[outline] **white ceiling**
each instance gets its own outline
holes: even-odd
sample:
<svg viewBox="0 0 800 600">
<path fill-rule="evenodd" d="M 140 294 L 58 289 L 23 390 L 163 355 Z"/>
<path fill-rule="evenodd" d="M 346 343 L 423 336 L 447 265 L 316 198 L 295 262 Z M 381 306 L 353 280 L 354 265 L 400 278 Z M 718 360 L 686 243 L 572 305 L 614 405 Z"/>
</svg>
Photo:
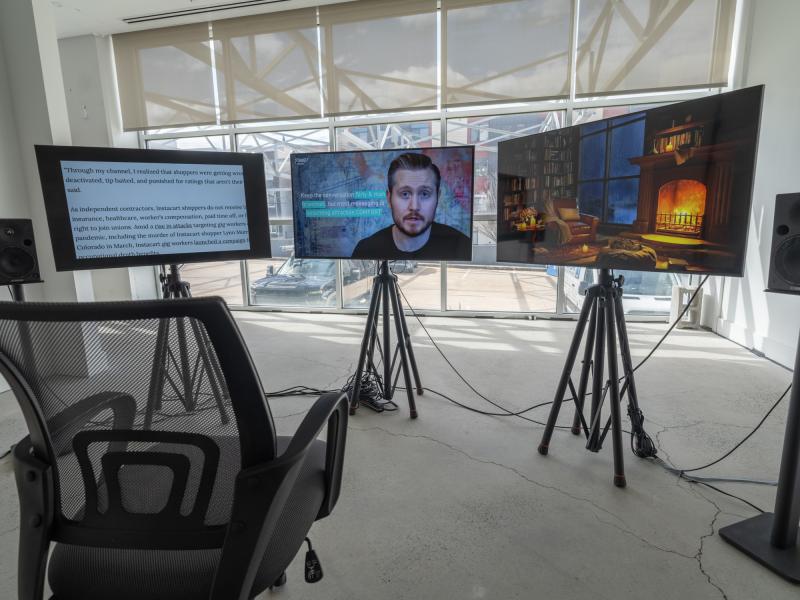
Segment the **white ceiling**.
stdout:
<svg viewBox="0 0 800 600">
<path fill-rule="evenodd" d="M 58 38 L 63 38 L 89 34 L 101 35 L 171 26 L 247 15 L 289 10 L 334 3 L 351 0 L 274 0 L 270 3 L 243 8 L 228 9 L 196 15 L 174 17 L 154 20 L 128 25 L 123 19 L 183 10 L 189 10 L 231 4 L 237 0 L 50 0 L 55 21 Z"/>
</svg>

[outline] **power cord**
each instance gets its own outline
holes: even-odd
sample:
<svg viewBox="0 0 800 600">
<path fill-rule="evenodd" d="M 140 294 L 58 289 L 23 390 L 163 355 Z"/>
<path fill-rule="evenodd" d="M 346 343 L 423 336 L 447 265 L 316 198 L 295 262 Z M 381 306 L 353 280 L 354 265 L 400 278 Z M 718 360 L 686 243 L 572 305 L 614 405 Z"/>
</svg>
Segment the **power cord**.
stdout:
<svg viewBox="0 0 800 600">
<path fill-rule="evenodd" d="M 761 426 L 789 391 L 788 387 L 758 424 L 741 442 L 720 458 L 709 464 L 691 469 L 676 469 L 657 457 L 657 449 L 654 442 L 641 426 L 630 431 L 632 452 L 639 458 L 650 458 L 670 472 L 690 482 L 708 487 L 721 493 L 739 500 L 759 511 L 764 512 L 761 508 L 744 499 L 724 491 L 710 484 L 708 481 L 738 483 L 748 483 L 762 485 L 776 485 L 776 482 L 737 478 L 709 478 L 686 475 L 690 472 L 703 469 L 718 463 L 725 459 L 750 438 Z M 542 422 L 522 416 L 526 412 L 552 404 L 552 401 L 540 403 L 519 411 L 511 411 L 486 397 L 477 390 L 467 381 L 439 347 L 405 295 L 402 289 L 397 286 L 406 304 L 432 344 L 448 365 L 473 393 L 504 412 L 494 413 L 473 408 L 458 402 L 443 393 L 428 388 L 424 389 L 444 398 L 450 402 L 469 411 L 488 416 L 515 416 L 539 425 L 545 425 Z M 650 351 L 632 370 L 635 372 L 649 360 L 683 318 L 709 277 L 707 274 L 700 282 L 682 311 Z M 643 422 L 643 416 L 640 410 L 634 415 L 629 411 L 630 420 L 641 419 L 640 426 Z M 572 429 L 567 426 L 555 426 L 560 429 Z M 608 382 L 603 390 L 603 397 L 608 389 Z"/>
<path fill-rule="evenodd" d="M 411 313 L 417 321 L 434 347 L 453 371 L 470 390 L 480 398 L 504 412 L 500 413 L 492 413 L 473 408 L 457 402 L 443 394 L 438 394 L 453 403 L 469 411 L 488 416 L 514 416 L 541 425 L 545 425 L 545 423 L 521 416 L 530 411 L 552 403 L 552 401 L 537 404 L 519 411 L 512 411 L 486 397 L 464 378 L 459 371 L 447 357 L 438 345 L 405 295 L 399 284 L 397 287 Z M 632 422 L 640 426 L 634 427 L 631 436 L 631 446 L 633 453 L 639 457 L 645 458 L 655 456 L 656 448 L 651 438 L 644 432 L 643 425 L 644 418 L 640 410 L 636 415 L 629 412 Z M 650 358 L 671 332 L 683 318 L 700 290 L 709 278 L 707 274 L 694 292 L 686 306 L 667 331 L 643 360 L 633 368 L 634 372 L 644 364 Z M 559 429 L 572 429 L 568 426 L 555 426 Z M 608 389 L 607 383 L 603 390 L 603 397 Z M 591 392 L 587 392 L 586 397 L 591 396 Z M 574 395 L 570 400 L 575 401 Z M 624 377 L 618 380 L 623 381 Z"/>
<path fill-rule="evenodd" d="M 376 412 L 393 412 L 398 410 L 398 405 L 391 400 L 383 398 L 383 385 L 382 378 L 372 369 L 369 368 L 362 372 L 359 394 L 359 404 L 368 408 Z M 355 373 L 348 378 L 348 379 L 340 391 L 351 394 L 355 379 Z"/>
<path fill-rule="evenodd" d="M 406 304 L 434 347 L 457 376 L 472 392 L 485 401 L 504 412 L 501 413 L 491 413 L 470 407 L 462 404 L 443 394 L 433 391 L 438 395 L 459 406 L 469 411 L 488 416 L 514 416 L 541 425 L 546 424 L 523 416 L 525 413 L 545 405 L 553 403 L 551 401 L 538 404 L 519 411 L 512 411 L 488 398 L 476 389 L 459 371 L 447 357 L 438 345 L 408 300 L 399 284 L 397 288 L 402 296 Z M 556 426 L 561 429 L 572 429 L 567 426 Z"/>
<path fill-rule="evenodd" d="M 698 285 L 686 305 L 678 316 L 665 333 L 646 356 L 633 368 L 633 372 L 635 372 L 648 361 L 677 325 L 680 322 L 691 307 L 697 295 L 709 278 L 707 274 Z"/>
<path fill-rule="evenodd" d="M 341 391 L 334 389 L 327 390 L 301 385 L 297 385 L 272 392 L 266 392 L 265 395 L 269 398 L 274 398 L 296 396 L 318 396 L 327 393 Z"/>
<path fill-rule="evenodd" d="M 688 473 L 704 470 L 721 462 L 731 455 L 757 432 L 768 418 L 790 391 L 792 386 L 790 384 L 753 429 L 739 442 L 732 448 L 716 460 L 701 466 L 688 469 L 681 469 L 673 466 L 661 459 L 657 459 L 660 465 L 668 471 L 686 479 L 690 478 L 699 483 L 711 481 L 739 483 L 748 483 L 760 485 L 768 485 L 773 486 L 777 485 L 777 481 L 769 481 L 739 478 L 717 477 L 685 476 Z"/>
</svg>

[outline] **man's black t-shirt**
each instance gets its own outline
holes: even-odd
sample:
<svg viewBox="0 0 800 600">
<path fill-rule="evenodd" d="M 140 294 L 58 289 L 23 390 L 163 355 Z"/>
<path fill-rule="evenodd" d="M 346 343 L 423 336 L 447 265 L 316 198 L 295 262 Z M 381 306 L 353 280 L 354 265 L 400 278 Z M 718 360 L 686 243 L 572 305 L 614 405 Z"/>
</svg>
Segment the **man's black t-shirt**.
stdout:
<svg viewBox="0 0 800 600">
<path fill-rule="evenodd" d="M 393 226 L 389 226 L 358 242 L 353 250 L 352 257 L 363 259 L 418 259 L 441 260 L 471 260 L 471 243 L 470 238 L 454 228 L 434 222 L 431 227 L 431 234 L 426 244 L 414 252 L 404 252 L 397 248 L 394 242 L 392 231 Z"/>
</svg>

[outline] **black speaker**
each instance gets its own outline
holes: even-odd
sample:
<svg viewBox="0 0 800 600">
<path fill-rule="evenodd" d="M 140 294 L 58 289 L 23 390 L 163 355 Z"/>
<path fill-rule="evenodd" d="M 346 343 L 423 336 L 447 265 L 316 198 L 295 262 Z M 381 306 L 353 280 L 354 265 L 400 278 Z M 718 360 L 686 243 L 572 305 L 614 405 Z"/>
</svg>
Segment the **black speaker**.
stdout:
<svg viewBox="0 0 800 600">
<path fill-rule="evenodd" d="M 775 214 L 773 232 L 768 281 L 768 289 L 772 291 L 794 293 L 800 294 L 800 192 L 790 194 L 780 194 L 776 196 Z"/>
<path fill-rule="evenodd" d="M 27 219 L 0 219 L 0 285 L 41 282 L 34 239 L 32 221 Z"/>
</svg>

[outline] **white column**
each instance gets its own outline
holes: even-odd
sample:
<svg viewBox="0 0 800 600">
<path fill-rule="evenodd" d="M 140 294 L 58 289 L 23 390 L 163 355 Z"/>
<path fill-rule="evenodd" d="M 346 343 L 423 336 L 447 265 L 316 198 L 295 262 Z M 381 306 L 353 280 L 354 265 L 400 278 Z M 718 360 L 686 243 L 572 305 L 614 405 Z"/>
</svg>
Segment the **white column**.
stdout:
<svg viewBox="0 0 800 600">
<path fill-rule="evenodd" d="M 45 0 L 16 0 L 12 2 L 0 2 L 0 40 L 2 44 L 13 117 L 16 126 L 18 159 L 26 191 L 27 214 L 18 216 L 32 218 L 41 274 L 45 284 L 26 285 L 26 295 L 32 299 L 72 301 L 86 301 L 94 299 L 90 272 L 56 273 L 34 150 L 34 144 L 70 144 L 71 140 L 54 23 L 49 2 Z"/>
<path fill-rule="evenodd" d="M 4 60 L 8 96 L 0 95 L 0 123 L 7 121 L 9 111 L 15 127 L 17 160 L 10 159 L 3 168 L 18 168 L 20 174 L 13 186 L 25 192 L 22 202 L 15 200 L 7 207 L 19 212 L 13 216 L 32 218 L 40 270 L 44 283 L 26 285 L 26 298 L 59 301 L 90 301 L 95 299 L 90 271 L 56 273 L 34 148 L 35 144 L 72 144 L 55 25 L 48 0 L 16 0 L 0 2 L 0 43 Z M 76 324 L 71 336 L 48 348 L 38 349 L 49 370 L 63 372 L 61 356 L 84 356 L 81 365 L 70 362 L 69 374 L 79 375 L 96 372 L 106 367 L 105 355 L 100 351 L 87 352 L 83 334 L 94 324 Z"/>
<path fill-rule="evenodd" d="M 134 132 L 123 132 L 116 85 L 111 40 L 109 36 L 85 35 L 58 40 L 69 122 L 73 144 L 77 146 L 121 147 L 138 148 L 138 135 Z M 102 301 L 123 300 L 159 297 L 152 266 L 129 268 L 98 269 L 91 272 L 95 298 Z"/>
</svg>

